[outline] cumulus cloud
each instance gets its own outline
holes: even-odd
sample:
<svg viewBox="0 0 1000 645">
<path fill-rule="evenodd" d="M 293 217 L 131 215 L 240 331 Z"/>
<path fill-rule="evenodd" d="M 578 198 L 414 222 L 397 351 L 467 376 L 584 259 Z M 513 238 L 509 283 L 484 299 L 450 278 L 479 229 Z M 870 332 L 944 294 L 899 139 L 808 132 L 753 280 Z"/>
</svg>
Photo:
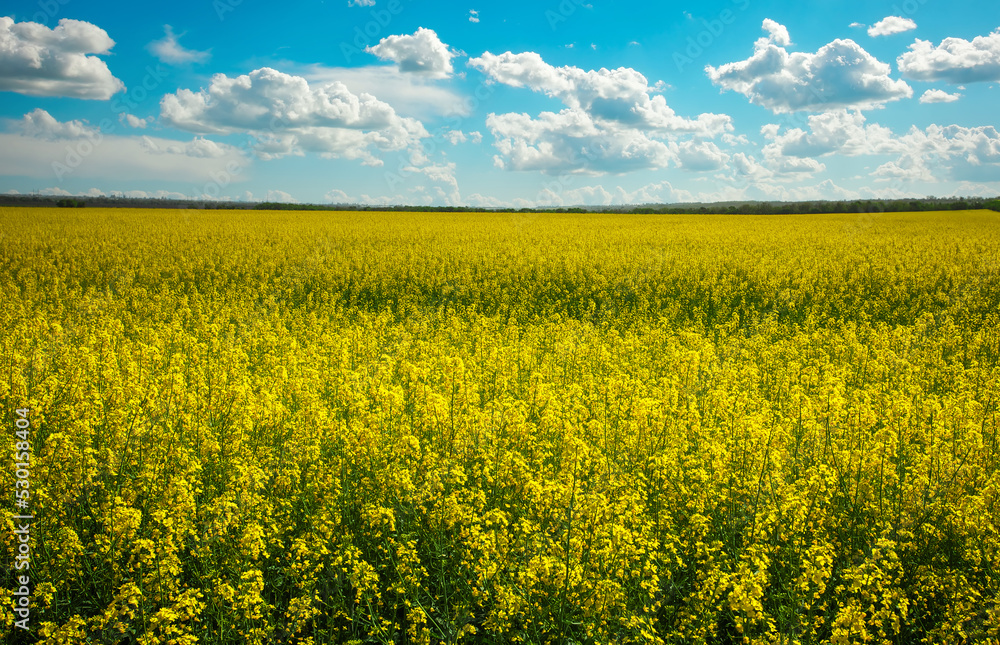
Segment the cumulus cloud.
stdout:
<svg viewBox="0 0 1000 645">
<path fill-rule="evenodd" d="M 141 148 L 148 153 L 159 155 L 163 154 L 180 155 L 196 158 L 219 158 L 227 155 L 228 148 L 215 142 L 201 137 L 197 137 L 188 142 L 179 142 L 171 140 L 155 139 L 147 136 L 143 136 L 139 139 Z"/>
<path fill-rule="evenodd" d="M 936 89 L 931 89 L 924 92 L 924 93 L 919 100 L 920 103 L 948 103 L 957 101 L 963 96 L 959 93 L 950 94 L 942 90 Z"/>
<path fill-rule="evenodd" d="M 329 203 L 340 204 L 352 203 L 347 193 L 339 189 L 332 189 L 324 195 L 324 199 Z"/>
<path fill-rule="evenodd" d="M 754 156 L 743 153 L 737 153 L 731 156 L 729 165 L 736 176 L 755 181 L 760 181 L 769 179 L 774 176 L 774 172 L 756 161 Z"/>
<path fill-rule="evenodd" d="M 943 81 L 955 85 L 972 82 L 985 82 L 1000 81 L 1000 28 L 986 36 L 977 36 L 971 41 L 960 38 L 947 37 L 936 47 L 932 42 L 918 39 L 909 47 L 909 51 L 900 56 L 897 61 L 900 71 L 909 78 L 924 81 Z"/>
<path fill-rule="evenodd" d="M 54 29 L 32 22 L 15 23 L 10 17 L 0 17 L 0 89 L 33 96 L 66 97 L 85 99 L 106 100 L 116 93 L 125 89 L 124 84 L 112 75 L 106 63 L 92 54 L 106 54 L 115 44 L 106 31 L 90 23 L 62 18 Z"/>
<path fill-rule="evenodd" d="M 524 113 L 489 114 L 485 123 L 495 138 L 495 146 L 500 154 L 494 158 L 495 165 L 502 169 L 539 171 L 552 174 L 567 172 L 602 173 L 621 173 L 648 168 L 665 167 L 678 157 L 665 142 L 653 139 L 636 128 L 607 129 L 600 127 L 584 110 L 567 108 L 558 113 L 542 112 L 536 119 Z"/>
<path fill-rule="evenodd" d="M 421 175 L 440 186 L 431 187 L 437 194 L 439 199 L 448 205 L 458 205 L 462 203 L 458 182 L 455 175 L 456 164 L 452 162 L 436 164 L 428 162 L 422 158 L 419 165 L 406 166 L 401 169 L 398 181 L 416 175 Z M 389 178 L 389 184 L 392 188 L 396 180 Z"/>
<path fill-rule="evenodd" d="M 479 23 L 480 19 L 478 15 L 480 13 L 476 10 L 470 10 L 469 15 L 469 21 L 475 23 Z"/>
<path fill-rule="evenodd" d="M 890 66 L 879 61 L 851 39 L 838 39 L 822 47 L 815 54 L 799 52 L 789 53 L 780 43 L 785 37 L 776 23 L 768 27 L 765 20 L 765 28 L 771 35 L 756 42 L 754 54 L 746 60 L 728 63 L 718 67 L 706 66 L 706 71 L 713 83 L 724 89 L 744 94 L 753 103 L 767 108 L 778 114 L 801 110 L 822 111 L 848 107 L 860 109 L 882 107 L 886 102 L 912 97 L 912 89 L 903 81 L 889 78 Z"/>
<path fill-rule="evenodd" d="M 649 85 L 645 76 L 631 68 L 584 70 L 573 66 L 555 67 L 546 63 L 539 54 L 532 52 L 516 54 L 507 52 L 498 56 L 486 51 L 481 57 L 470 59 L 469 64 L 486 74 L 493 80 L 514 87 L 525 87 L 558 99 L 571 109 L 584 111 L 593 118 L 628 126 L 674 134 L 686 133 L 704 136 L 713 136 L 732 130 L 731 118 L 727 115 L 704 113 L 693 119 L 680 117 L 667 105 L 663 95 L 653 95 L 657 88 Z"/>
<path fill-rule="evenodd" d="M 120 121 L 127 124 L 130 127 L 138 129 L 145 129 L 150 122 L 154 119 L 150 117 L 143 119 L 129 113 L 122 112 L 119 116 Z"/>
<path fill-rule="evenodd" d="M 119 196 L 128 198 L 149 199 L 188 199 L 188 196 L 182 193 L 174 191 L 158 190 L 154 191 L 132 190 L 126 191 L 112 191 L 112 193 Z M 102 195 L 93 195 L 97 197 Z M 97 189 L 91 189 L 92 191 Z"/>
<path fill-rule="evenodd" d="M 769 168 L 788 173 L 797 165 L 819 164 L 816 158 L 836 154 L 850 156 L 873 155 L 893 155 L 896 159 L 882 163 L 872 174 L 879 180 L 900 179 L 913 181 L 938 182 L 944 179 L 994 181 L 1000 180 L 1000 136 L 994 126 L 967 127 L 955 125 L 945 126 L 931 125 L 922 130 L 915 127 L 900 135 L 879 124 L 868 124 L 860 112 L 840 111 L 810 116 L 808 130 L 793 128 L 781 133 L 779 125 L 773 124 L 763 127 L 761 132 L 768 141 L 763 150 Z"/>
<path fill-rule="evenodd" d="M 426 120 L 437 116 L 468 116 L 470 109 L 467 98 L 423 75 L 402 72 L 395 66 L 372 65 L 351 68 L 308 65 L 297 71 L 293 69 L 287 72 L 303 76 L 311 83 L 325 84 L 332 82 L 341 82 L 354 94 L 368 93 L 393 106 L 398 114 Z"/>
<path fill-rule="evenodd" d="M 770 34 L 770 41 L 778 46 L 785 47 L 791 44 L 790 36 L 786 27 L 767 17 L 762 24 L 762 28 Z"/>
<path fill-rule="evenodd" d="M 378 45 L 367 47 L 366 51 L 373 54 L 382 60 L 396 62 L 400 71 L 416 73 L 432 78 L 447 78 L 454 72 L 451 60 L 456 54 L 450 50 L 448 46 L 439 39 L 435 31 L 421 27 L 413 35 L 392 35 L 382 39 Z"/>
<path fill-rule="evenodd" d="M 720 150 L 716 144 L 710 141 L 686 141 L 679 144 L 672 142 L 670 144 L 671 151 L 676 155 L 682 168 L 694 171 L 710 171 L 719 169 L 729 160 L 729 155 Z"/>
<path fill-rule="evenodd" d="M 180 45 L 178 41 L 179 36 L 175 35 L 170 25 L 164 25 L 165 35 L 162 39 L 151 42 L 148 46 L 149 51 L 162 62 L 170 64 L 201 63 L 206 62 L 210 56 L 210 52 L 187 49 Z"/>
<path fill-rule="evenodd" d="M 869 27 L 867 32 L 869 36 L 875 37 L 891 35 L 905 32 L 917 28 L 916 24 L 912 19 L 896 16 L 889 16 Z"/>
<path fill-rule="evenodd" d="M 535 52 L 494 54 L 487 52 L 468 63 L 494 81 L 513 87 L 523 87 L 559 100 L 567 107 L 558 112 L 545 111 L 534 117 L 524 113 L 489 114 L 487 125 L 494 137 L 499 155 L 494 158 L 497 167 L 514 170 L 535 170 L 546 172 L 620 173 L 689 162 L 691 169 L 713 167 L 719 149 L 698 144 L 677 144 L 680 137 L 713 137 L 733 130 L 729 115 L 705 113 L 693 118 L 680 117 L 667 104 L 663 96 L 655 94 L 660 85 L 651 86 L 643 75 L 631 68 L 587 70 L 569 66 L 557 67 L 548 64 Z"/>
<path fill-rule="evenodd" d="M 517 198 L 510 200 L 504 200 L 491 196 L 486 196 L 476 193 L 469 196 L 468 203 L 473 206 L 486 207 L 542 208 L 549 207 L 628 205 L 647 204 L 677 203 L 694 201 L 693 195 L 688 191 L 676 188 L 667 181 L 655 182 L 635 188 L 626 188 L 620 185 L 609 188 L 599 184 L 576 187 L 554 181 L 548 184 L 532 199 Z"/>
<path fill-rule="evenodd" d="M 239 178 L 232 175 L 232 168 L 244 168 L 249 160 L 235 147 L 198 138 L 187 142 L 154 137 L 130 137 L 104 133 L 80 120 L 60 122 L 44 110 L 36 109 L 14 123 L 14 131 L 0 134 L 0 175 L 5 175 L 63 179 L 68 178 L 120 178 L 203 182 L 213 174 L 226 173 L 236 182 Z"/>
<path fill-rule="evenodd" d="M 348 6 L 370 7 L 375 5 L 375 0 L 348 0 Z"/>
<path fill-rule="evenodd" d="M 285 74 L 270 68 L 262 68 L 233 79 L 221 73 L 214 76 L 209 88 L 196 92 L 184 89 L 163 97 L 160 104 L 162 121 L 170 126 L 199 134 L 249 133 L 257 139 L 256 153 L 264 159 L 315 152 L 325 157 L 360 159 L 365 165 L 380 166 L 384 163 L 375 151 L 401 150 L 412 146 L 429 134 L 418 120 L 398 116 L 391 106 L 366 93 L 354 94 L 341 82 L 332 82 L 310 86 L 306 78 Z"/>
<path fill-rule="evenodd" d="M 263 201 L 269 202 L 292 203 L 298 203 L 297 199 L 287 192 L 279 190 L 269 190 L 266 195 Z"/>
<path fill-rule="evenodd" d="M 779 125 L 773 124 L 762 128 L 762 133 L 769 142 L 764 148 L 765 157 L 782 157 L 813 158 L 836 153 L 851 156 L 900 152 L 900 145 L 894 141 L 892 130 L 877 124 L 866 125 L 866 119 L 860 111 L 837 110 L 808 117 L 808 131 L 798 128 L 792 128 L 779 135 Z"/>
<path fill-rule="evenodd" d="M 67 140 L 86 138 L 96 138 L 99 134 L 99 130 L 79 120 L 75 120 L 67 122 L 60 122 L 45 110 L 37 108 L 32 112 L 25 114 L 19 123 L 19 129 L 26 136 L 48 141 Z"/>
<path fill-rule="evenodd" d="M 46 196 L 72 196 L 74 194 L 60 187 L 51 187 L 49 188 L 40 189 L 39 194 Z"/>
</svg>

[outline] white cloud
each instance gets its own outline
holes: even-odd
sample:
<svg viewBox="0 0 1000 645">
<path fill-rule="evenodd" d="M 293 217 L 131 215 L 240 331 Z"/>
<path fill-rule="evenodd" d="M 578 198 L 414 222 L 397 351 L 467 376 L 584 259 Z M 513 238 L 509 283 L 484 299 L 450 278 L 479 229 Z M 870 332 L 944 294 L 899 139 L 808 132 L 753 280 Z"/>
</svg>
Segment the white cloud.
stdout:
<svg viewBox="0 0 1000 645">
<path fill-rule="evenodd" d="M 355 95 L 343 83 L 333 82 L 311 86 L 305 78 L 284 74 L 270 68 L 262 68 L 232 79 L 223 74 L 214 75 L 209 89 L 196 92 L 182 89 L 161 99 L 161 118 L 164 123 L 186 131 L 202 134 L 249 133 L 258 140 L 257 154 L 264 159 L 315 152 L 325 157 L 360 159 L 365 165 L 380 166 L 384 163 L 375 151 L 401 150 L 414 145 L 429 134 L 418 120 L 397 115 L 391 106 L 366 93 Z"/>
<path fill-rule="evenodd" d="M 769 179 L 774 176 L 774 172 L 760 164 L 752 155 L 747 155 L 743 153 L 736 153 L 730 157 L 730 166 L 734 172 L 739 177 L 744 177 L 754 181 L 760 181 Z"/>
<path fill-rule="evenodd" d="M 189 197 L 182 193 L 171 191 L 160 190 L 154 191 L 130 190 L 128 191 L 111 191 L 114 193 L 127 198 L 146 199 L 188 199 Z M 92 191 L 97 189 L 91 189 Z"/>
<path fill-rule="evenodd" d="M 194 158 L 218 158 L 226 156 L 229 148 L 202 137 L 197 137 L 188 142 L 180 142 L 171 140 L 155 139 L 147 136 L 143 136 L 139 139 L 141 148 L 152 155 L 181 155 Z"/>
<path fill-rule="evenodd" d="M 375 46 L 367 47 L 365 51 L 373 54 L 382 60 L 388 60 L 396 63 L 400 71 L 420 74 L 432 78 L 441 79 L 449 77 L 453 72 L 452 58 L 456 55 L 438 37 L 435 31 L 421 27 L 413 35 L 392 35 L 384 38 Z"/>
<path fill-rule="evenodd" d="M 909 47 L 909 51 L 900 56 L 897 60 L 898 67 L 904 75 L 915 80 L 928 81 L 942 81 L 956 85 L 964 83 L 1000 81 L 1000 28 L 986 36 L 977 36 L 971 41 L 953 37 L 945 38 L 936 48 L 932 42 L 918 39 Z"/>
<path fill-rule="evenodd" d="M 410 197 L 399 194 L 390 196 L 386 195 L 373 197 L 363 193 L 351 202 L 353 203 L 371 205 L 402 205 L 413 204 L 414 200 Z"/>
<path fill-rule="evenodd" d="M 468 205 L 480 208 L 498 208 L 508 206 L 508 203 L 494 196 L 485 196 L 479 193 L 474 193 L 468 196 L 467 201 Z"/>
<path fill-rule="evenodd" d="M 897 34 L 916 29 L 917 25 L 912 19 L 896 16 L 889 16 L 870 27 L 867 32 L 870 37 L 876 37 Z"/>
<path fill-rule="evenodd" d="M 598 206 L 679 203 L 695 201 L 693 195 L 688 191 L 675 188 L 667 181 L 656 182 L 644 185 L 634 189 L 628 189 L 619 185 L 609 189 L 601 185 L 591 185 L 574 187 L 570 184 L 554 181 L 547 184 L 533 199 L 517 198 L 505 200 L 476 193 L 469 196 L 468 203 L 473 206 L 494 208 L 501 207 L 530 208 L 587 206 Z"/>
<path fill-rule="evenodd" d="M 209 59 L 210 51 L 198 51 L 185 48 L 178 43 L 179 36 L 174 35 L 171 25 L 164 25 L 165 35 L 162 39 L 151 42 L 148 46 L 149 51 L 162 62 L 170 64 L 203 63 Z"/>
<path fill-rule="evenodd" d="M 115 43 L 103 29 L 83 21 L 61 19 L 54 30 L 34 22 L 15 23 L 11 17 L 0 17 L 0 90 L 35 96 L 68 97 L 72 98 L 106 100 L 116 93 L 125 89 L 124 84 L 112 75 L 106 63 L 92 54 L 107 54 Z"/>
<path fill-rule="evenodd" d="M 770 34 L 769 40 L 779 47 L 785 47 L 791 44 L 790 36 L 786 27 L 769 18 L 765 18 L 762 24 L 762 28 Z"/>
<path fill-rule="evenodd" d="M 963 96 L 959 93 L 950 94 L 942 90 L 936 89 L 931 89 L 924 92 L 924 93 L 919 100 L 920 103 L 948 103 L 957 101 Z"/>
<path fill-rule="evenodd" d="M 925 183 L 936 183 L 936 179 L 930 169 L 924 164 L 916 162 L 912 156 L 906 156 L 898 160 L 884 163 L 871 172 L 871 176 L 877 181 L 893 180 L 918 181 Z"/>
<path fill-rule="evenodd" d="M 25 114 L 19 124 L 19 129 L 24 135 L 48 141 L 67 140 L 86 138 L 94 138 L 99 136 L 99 130 L 79 120 L 75 120 L 67 122 L 59 122 L 46 111 L 40 108 L 35 108 L 32 112 Z"/>
<path fill-rule="evenodd" d="M 343 204 L 352 203 L 352 201 L 344 191 L 339 189 L 333 189 L 325 194 L 324 198 L 328 203 Z"/>
<path fill-rule="evenodd" d="M 495 145 L 500 155 L 494 158 L 495 164 L 502 169 L 540 171 L 551 174 L 568 172 L 603 173 L 623 173 L 638 169 L 664 167 L 678 158 L 665 142 L 652 139 L 636 128 L 601 129 L 584 110 L 567 108 L 558 113 L 542 112 L 537 119 L 524 113 L 489 114 L 485 123 L 495 138 Z"/>
<path fill-rule="evenodd" d="M 160 181 L 185 181 L 204 182 L 221 173 L 232 181 L 239 181 L 241 172 L 248 162 L 247 158 L 235 147 L 198 138 L 188 142 L 149 137 L 128 137 L 101 132 L 81 121 L 59 122 L 43 110 L 37 109 L 15 123 L 16 132 L 0 133 L 0 175 L 63 179 L 68 178 L 150 179 Z"/>
<path fill-rule="evenodd" d="M 749 145 L 750 142 L 746 135 L 735 135 L 728 133 L 722 135 L 721 139 L 725 144 L 730 146 L 745 145 Z"/>
<path fill-rule="evenodd" d="M 567 107 L 558 113 L 546 111 L 535 117 L 520 113 L 490 114 L 486 123 L 496 140 L 495 145 L 500 154 L 495 159 L 495 166 L 513 170 L 535 170 L 546 172 L 622 173 L 645 168 L 660 168 L 687 160 L 693 169 L 713 165 L 708 159 L 708 148 L 679 147 L 674 140 L 680 136 L 713 137 L 733 130 L 729 115 L 703 114 L 693 119 L 678 116 L 641 73 L 629 68 L 589 70 L 568 66 L 558 68 L 548 64 L 535 52 L 494 54 L 487 52 L 469 61 L 470 66 L 480 70 L 492 80 L 513 87 L 524 87 L 560 100 Z"/>
<path fill-rule="evenodd" d="M 477 131 L 467 133 L 460 130 L 451 130 L 444 134 L 444 139 L 453 145 L 457 145 L 460 143 L 465 143 L 469 141 L 476 144 L 481 143 L 482 139 L 482 134 Z"/>
<path fill-rule="evenodd" d="M 922 130 L 914 127 L 904 134 L 898 135 L 878 124 L 866 124 L 862 113 L 841 111 L 809 116 L 809 131 L 794 127 L 782 133 L 779 126 L 774 124 L 762 128 L 762 133 L 769 142 L 763 150 L 769 168 L 782 173 L 792 172 L 797 166 L 806 169 L 820 164 L 816 158 L 836 154 L 848 156 L 877 155 L 895 155 L 895 159 L 881 164 L 872 174 L 880 180 L 897 179 L 934 183 L 949 179 L 957 180 L 996 181 L 1000 178 L 1000 135 L 994 126 L 965 127 L 956 125 L 944 126 L 932 125 Z"/>
<path fill-rule="evenodd" d="M 728 161 L 729 156 L 720 150 L 716 144 L 710 141 L 686 141 L 679 144 L 671 142 L 670 148 L 677 156 L 681 166 L 686 169 L 696 171 L 710 171 L 719 169 Z"/>
<path fill-rule="evenodd" d="M 838 185 L 830 179 L 826 179 L 815 185 L 811 186 L 789 188 L 782 193 L 781 201 L 833 200 L 849 200 L 858 199 L 862 196 L 856 191 L 844 188 Z"/>
<path fill-rule="evenodd" d="M 470 10 L 469 15 L 469 21 L 474 23 L 478 23 L 480 22 L 480 18 L 478 16 L 479 12 L 476 10 Z"/>
<path fill-rule="evenodd" d="M 460 205 L 462 201 L 458 183 L 455 175 L 456 163 L 431 164 L 425 159 L 420 159 L 421 166 L 413 165 L 402 168 L 398 177 L 399 181 L 414 175 L 424 175 L 428 180 L 442 185 L 432 187 L 437 193 L 440 200 L 449 205 Z"/>
<path fill-rule="evenodd" d="M 605 69 L 586 71 L 580 68 L 568 66 L 557 68 L 546 63 L 539 54 L 532 52 L 514 54 L 507 52 L 498 56 L 487 52 L 480 57 L 470 59 L 469 64 L 485 73 L 493 80 L 514 87 L 525 87 L 558 99 L 571 109 L 579 109 L 604 122 L 616 122 L 621 125 L 656 131 L 663 134 L 696 134 L 702 136 L 713 136 L 732 130 L 731 118 L 727 115 L 704 113 L 693 119 L 681 118 L 667 104 L 662 95 L 652 95 L 657 89 L 650 87 L 645 76 L 631 68 Z"/>
<path fill-rule="evenodd" d="M 124 123 L 127 123 L 129 127 L 140 129 L 145 129 L 150 121 L 151 123 L 154 117 L 150 117 L 143 119 L 131 114 L 123 112 L 119 114 L 119 120 Z"/>
<path fill-rule="evenodd" d="M 375 0 L 348 0 L 348 6 L 369 7 L 375 5 Z"/>
<path fill-rule="evenodd" d="M 400 72 L 397 67 L 377 65 L 352 68 L 338 68 L 310 65 L 289 72 L 303 76 L 311 83 L 322 83 L 341 82 L 354 94 L 368 93 L 393 106 L 399 115 L 423 119 L 439 116 L 468 116 L 470 109 L 468 100 L 451 89 L 441 86 L 423 75 Z"/>
<path fill-rule="evenodd" d="M 293 203 L 298 203 L 298 200 L 288 193 L 280 190 L 269 190 L 266 195 L 263 201 L 268 202 Z"/>
<path fill-rule="evenodd" d="M 45 188 L 38 191 L 40 195 L 49 196 L 73 196 L 74 194 L 62 188 L 58 187 L 51 187 L 49 188 Z"/>
<path fill-rule="evenodd" d="M 776 26 L 767 30 L 771 35 L 756 42 L 754 55 L 746 60 L 728 63 L 718 67 L 706 66 L 706 71 L 712 82 L 726 90 L 731 90 L 745 95 L 754 103 L 780 113 L 800 110 L 821 111 L 847 107 L 862 109 L 879 107 L 888 102 L 912 96 L 912 89 L 903 81 L 889 78 L 890 66 L 877 60 L 851 39 L 838 39 L 822 47 L 814 54 L 798 52 L 790 53 L 776 42 Z"/>
<path fill-rule="evenodd" d="M 877 124 L 865 125 L 866 119 L 860 111 L 838 110 L 809 116 L 807 120 L 809 131 L 798 128 L 787 129 L 784 134 L 778 134 L 779 125 L 773 124 L 762 129 L 762 133 L 769 142 L 763 149 L 766 157 L 789 156 L 801 158 L 812 158 L 836 153 L 851 156 L 866 154 L 881 154 L 901 151 L 900 145 L 894 141 L 891 130 Z"/>
<path fill-rule="evenodd" d="M 612 204 L 684 203 L 694 201 L 693 195 L 688 191 L 674 188 L 668 181 L 664 181 L 645 185 L 635 190 L 630 191 L 618 186 L 612 199 Z"/>
<path fill-rule="evenodd" d="M 858 22 L 853 22 L 848 26 L 851 28 L 862 28 L 866 27 L 866 25 Z"/>
</svg>

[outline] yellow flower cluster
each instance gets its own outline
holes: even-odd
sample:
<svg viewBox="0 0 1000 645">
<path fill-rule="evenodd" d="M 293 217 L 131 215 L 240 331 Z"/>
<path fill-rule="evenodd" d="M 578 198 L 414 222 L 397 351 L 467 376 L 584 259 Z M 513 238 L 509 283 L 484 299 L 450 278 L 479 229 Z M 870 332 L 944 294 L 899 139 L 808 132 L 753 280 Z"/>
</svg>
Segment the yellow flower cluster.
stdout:
<svg viewBox="0 0 1000 645">
<path fill-rule="evenodd" d="M 980 643 L 1000 639 L 1000 456 L 996 423 L 1000 394 L 1000 216 L 989 212 L 790 216 L 57 210 L 1 209 L 0 410 L 12 429 L 14 409 L 29 408 L 32 427 L 32 618 L 37 642 L 158 644 L 329 643 Z M 14 578 L 0 579 L 0 621 L 12 630 Z M 0 558 L 12 563 L 17 547 L 12 519 L 5 517 Z M 3 467 L 3 491 L 14 491 L 14 470 Z"/>
</svg>

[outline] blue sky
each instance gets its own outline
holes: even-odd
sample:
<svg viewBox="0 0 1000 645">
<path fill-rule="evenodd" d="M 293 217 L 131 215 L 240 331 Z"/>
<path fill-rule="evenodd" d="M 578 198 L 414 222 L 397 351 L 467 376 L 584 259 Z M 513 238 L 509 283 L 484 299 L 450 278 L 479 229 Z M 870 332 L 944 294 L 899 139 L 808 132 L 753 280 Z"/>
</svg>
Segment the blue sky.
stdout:
<svg viewBox="0 0 1000 645">
<path fill-rule="evenodd" d="M 0 14 L 0 191 L 62 195 L 113 194 L 323 203 L 417 204 L 526 207 L 738 200 L 785 200 L 1000 194 L 1000 143 L 996 106 L 1000 97 L 1000 4 L 962 1 L 910 0 L 892 2 L 725 0 L 697 3 L 661 2 L 655 6 L 587 0 L 450 5 L 412 0 L 289 0 L 279 5 L 253 0 L 206 0 L 140 5 L 74 0 L 13 0 Z"/>
</svg>

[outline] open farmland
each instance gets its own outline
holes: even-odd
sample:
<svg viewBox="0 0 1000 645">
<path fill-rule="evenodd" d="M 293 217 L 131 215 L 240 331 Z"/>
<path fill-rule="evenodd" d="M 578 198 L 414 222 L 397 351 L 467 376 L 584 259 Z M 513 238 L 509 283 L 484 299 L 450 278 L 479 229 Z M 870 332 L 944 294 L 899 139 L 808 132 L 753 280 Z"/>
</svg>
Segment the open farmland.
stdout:
<svg viewBox="0 0 1000 645">
<path fill-rule="evenodd" d="M 304 643 L 979 643 L 1000 637 L 1000 452 L 997 434 L 1000 350 L 1000 214 L 990 211 L 802 216 L 696 216 L 567 214 L 261 212 L 1 209 L 0 396 L 7 440 L 13 448 L 18 408 L 30 419 L 32 624 L 24 642 L 181 644 Z M 17 522 L 6 514 L 1 548 L 4 632 L 13 640 Z M 14 509 L 15 467 L 6 449 L 2 485 L 6 508 Z"/>
</svg>

